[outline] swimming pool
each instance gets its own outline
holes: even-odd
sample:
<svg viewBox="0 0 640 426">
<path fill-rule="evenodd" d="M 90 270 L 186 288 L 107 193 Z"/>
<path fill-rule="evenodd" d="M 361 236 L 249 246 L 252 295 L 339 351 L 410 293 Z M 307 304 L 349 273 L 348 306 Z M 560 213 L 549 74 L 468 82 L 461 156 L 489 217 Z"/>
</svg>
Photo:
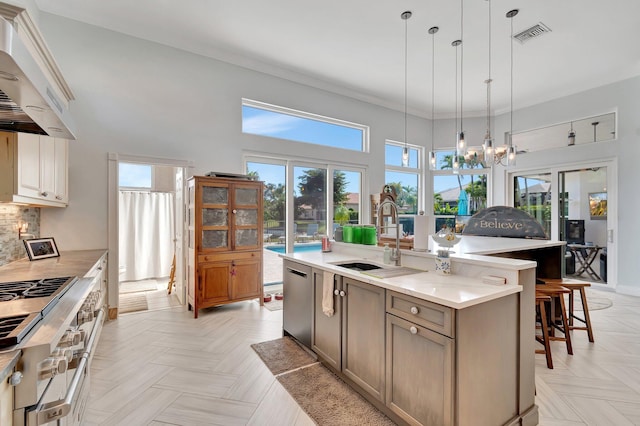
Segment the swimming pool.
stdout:
<svg viewBox="0 0 640 426">
<path fill-rule="evenodd" d="M 320 243 L 314 243 L 312 244 L 294 244 L 294 252 L 301 252 L 320 251 L 322 244 Z M 285 245 L 267 246 L 264 248 L 278 253 L 285 253 Z"/>
</svg>

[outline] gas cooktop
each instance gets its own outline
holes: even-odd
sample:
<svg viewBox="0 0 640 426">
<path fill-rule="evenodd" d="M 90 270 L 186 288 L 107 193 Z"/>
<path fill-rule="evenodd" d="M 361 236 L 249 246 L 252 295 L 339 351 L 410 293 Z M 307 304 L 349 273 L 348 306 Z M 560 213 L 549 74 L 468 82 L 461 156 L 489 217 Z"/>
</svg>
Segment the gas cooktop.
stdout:
<svg viewBox="0 0 640 426">
<path fill-rule="evenodd" d="M 19 343 L 22 339 L 55 305 L 58 300 L 73 284 L 78 279 L 74 277 L 56 277 L 35 280 L 4 282 L 0 283 L 0 349 Z"/>
</svg>

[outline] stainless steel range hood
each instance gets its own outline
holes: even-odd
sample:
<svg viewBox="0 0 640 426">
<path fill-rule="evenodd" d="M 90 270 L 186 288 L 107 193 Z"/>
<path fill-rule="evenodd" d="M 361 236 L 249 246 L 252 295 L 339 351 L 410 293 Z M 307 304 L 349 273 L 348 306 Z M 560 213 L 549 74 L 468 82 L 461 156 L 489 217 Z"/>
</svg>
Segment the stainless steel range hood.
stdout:
<svg viewBox="0 0 640 426">
<path fill-rule="evenodd" d="M 10 22 L 0 16 L 0 130 L 4 130 L 47 135 L 54 137 L 69 139 L 75 139 L 74 134 L 75 130 L 68 110 L 68 103 L 60 98 L 50 83 L 38 60 L 36 60 Z"/>
</svg>

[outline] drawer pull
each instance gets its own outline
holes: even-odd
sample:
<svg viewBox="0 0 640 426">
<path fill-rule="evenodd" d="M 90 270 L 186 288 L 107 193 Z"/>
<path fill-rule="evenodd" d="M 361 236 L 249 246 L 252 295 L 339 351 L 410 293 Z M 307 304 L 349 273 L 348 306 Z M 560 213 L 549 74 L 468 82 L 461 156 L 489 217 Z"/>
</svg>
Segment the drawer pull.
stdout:
<svg viewBox="0 0 640 426">
<path fill-rule="evenodd" d="M 420 312 L 419 311 L 418 307 L 414 306 L 413 306 L 410 308 L 410 312 L 415 315 L 416 315 Z"/>
<path fill-rule="evenodd" d="M 415 335 L 416 333 L 417 335 L 418 331 L 417 327 L 413 326 L 412 325 L 409 329 L 410 333 Z"/>
</svg>

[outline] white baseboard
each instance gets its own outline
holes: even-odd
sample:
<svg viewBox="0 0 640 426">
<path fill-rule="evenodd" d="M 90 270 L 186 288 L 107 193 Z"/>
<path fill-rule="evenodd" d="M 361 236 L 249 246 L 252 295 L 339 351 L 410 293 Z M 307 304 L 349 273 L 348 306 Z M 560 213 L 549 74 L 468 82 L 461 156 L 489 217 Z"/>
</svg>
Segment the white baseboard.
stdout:
<svg viewBox="0 0 640 426">
<path fill-rule="evenodd" d="M 640 297 L 640 286 L 625 285 L 621 285 L 619 284 L 616 288 L 616 293 Z"/>
</svg>

